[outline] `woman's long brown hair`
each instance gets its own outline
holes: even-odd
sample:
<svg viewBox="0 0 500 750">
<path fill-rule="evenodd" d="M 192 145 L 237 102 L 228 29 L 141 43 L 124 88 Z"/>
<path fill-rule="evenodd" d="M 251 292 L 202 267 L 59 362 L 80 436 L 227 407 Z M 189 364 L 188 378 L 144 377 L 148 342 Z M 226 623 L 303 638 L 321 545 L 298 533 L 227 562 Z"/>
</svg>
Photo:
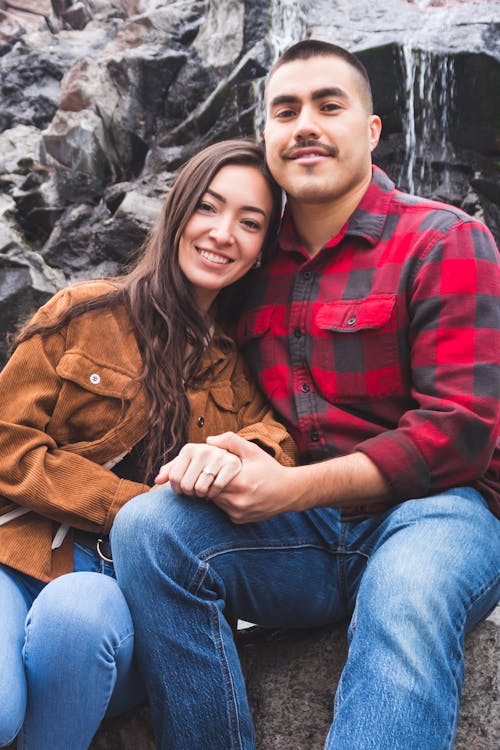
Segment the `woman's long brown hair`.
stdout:
<svg viewBox="0 0 500 750">
<path fill-rule="evenodd" d="M 12 351 L 23 341 L 36 334 L 43 335 L 57 331 L 78 315 L 93 309 L 125 303 L 134 326 L 144 365 L 140 379 L 144 386 L 148 402 L 148 431 L 145 441 L 145 477 L 150 480 L 152 472 L 163 462 L 174 456 L 186 441 L 189 411 L 186 387 L 195 380 L 209 335 L 210 322 L 194 307 L 192 290 L 178 263 L 179 241 L 186 225 L 213 179 L 222 167 L 229 165 L 243 165 L 257 168 L 265 177 L 273 197 L 273 209 L 264 243 L 264 251 L 277 234 L 281 211 L 281 191 L 268 172 L 262 148 L 253 141 L 245 139 L 234 139 L 212 144 L 194 156 L 184 165 L 165 201 L 158 220 L 142 246 L 139 259 L 127 274 L 113 278 L 114 290 L 84 303 L 77 303 L 48 326 L 28 321 L 13 340 Z M 231 302 L 231 286 L 220 293 L 217 300 L 220 317 L 229 318 L 236 313 Z M 187 345 L 191 351 L 186 360 Z"/>
</svg>

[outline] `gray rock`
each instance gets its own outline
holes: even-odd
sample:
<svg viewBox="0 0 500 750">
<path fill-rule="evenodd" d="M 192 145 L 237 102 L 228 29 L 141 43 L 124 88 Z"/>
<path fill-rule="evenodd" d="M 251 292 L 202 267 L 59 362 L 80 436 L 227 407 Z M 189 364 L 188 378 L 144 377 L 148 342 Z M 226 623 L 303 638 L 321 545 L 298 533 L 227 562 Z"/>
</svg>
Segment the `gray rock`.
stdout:
<svg viewBox="0 0 500 750">
<path fill-rule="evenodd" d="M 65 285 L 66 281 L 62 274 L 46 265 L 40 255 L 17 244 L 0 255 L 0 330 L 5 333 L 12 332 L 20 321 L 24 321 L 31 315 L 59 289 Z M 0 345 L 0 364 L 6 361 L 7 343 L 5 336 L 1 336 Z"/>
<path fill-rule="evenodd" d="M 332 714 L 333 696 L 347 653 L 346 631 L 344 626 L 329 626 L 315 631 L 273 631 L 251 630 L 240 634 L 239 650 L 246 678 L 248 693 L 256 727 L 257 750 L 322 750 Z M 497 611 L 466 637 L 466 676 L 457 735 L 454 750 L 497 750 L 500 740 L 500 705 L 498 651 L 500 644 L 500 618 Z M 91 745 L 91 750 L 155 750 L 148 709 L 143 707 L 125 716 L 104 722 Z"/>
</svg>

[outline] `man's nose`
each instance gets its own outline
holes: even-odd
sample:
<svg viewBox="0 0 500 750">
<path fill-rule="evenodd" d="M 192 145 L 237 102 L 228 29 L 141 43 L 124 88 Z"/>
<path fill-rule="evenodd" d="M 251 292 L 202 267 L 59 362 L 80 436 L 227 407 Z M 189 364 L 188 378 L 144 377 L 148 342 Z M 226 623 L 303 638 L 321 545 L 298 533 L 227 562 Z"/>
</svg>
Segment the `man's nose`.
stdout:
<svg viewBox="0 0 500 750">
<path fill-rule="evenodd" d="M 315 112 L 308 106 L 302 108 L 298 117 L 295 122 L 294 137 L 297 140 L 302 140 L 310 138 L 317 139 L 320 134 L 320 127 Z"/>
</svg>

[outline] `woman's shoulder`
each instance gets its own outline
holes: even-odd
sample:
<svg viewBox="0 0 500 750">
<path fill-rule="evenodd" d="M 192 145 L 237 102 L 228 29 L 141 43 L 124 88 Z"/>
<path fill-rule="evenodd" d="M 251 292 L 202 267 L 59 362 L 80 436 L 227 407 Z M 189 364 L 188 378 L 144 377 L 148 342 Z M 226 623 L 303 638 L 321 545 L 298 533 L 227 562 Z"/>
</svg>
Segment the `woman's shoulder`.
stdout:
<svg viewBox="0 0 500 750">
<path fill-rule="evenodd" d="M 102 279 L 96 279 L 77 283 L 66 287 L 60 290 L 43 305 L 38 311 L 35 317 L 41 322 L 48 319 L 57 318 L 63 315 L 69 309 L 79 304 L 84 304 L 119 289 L 118 284 L 110 280 Z"/>
</svg>

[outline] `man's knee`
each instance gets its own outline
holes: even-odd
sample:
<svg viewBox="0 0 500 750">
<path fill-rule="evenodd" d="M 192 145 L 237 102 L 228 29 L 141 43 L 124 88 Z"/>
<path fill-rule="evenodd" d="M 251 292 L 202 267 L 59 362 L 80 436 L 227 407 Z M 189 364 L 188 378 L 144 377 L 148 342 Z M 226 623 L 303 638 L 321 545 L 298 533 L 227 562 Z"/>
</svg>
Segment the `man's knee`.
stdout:
<svg viewBox="0 0 500 750">
<path fill-rule="evenodd" d="M 496 520 L 486 508 L 480 496 L 472 489 L 464 488 L 456 491 L 449 491 L 436 496 L 405 502 L 392 513 L 379 545 L 370 557 L 360 588 L 358 601 L 378 617 L 386 610 L 415 622 L 431 620 L 445 622 L 452 619 L 464 622 L 475 607 L 479 597 L 483 596 L 486 610 L 498 587 L 498 545 L 494 542 Z"/>
</svg>

